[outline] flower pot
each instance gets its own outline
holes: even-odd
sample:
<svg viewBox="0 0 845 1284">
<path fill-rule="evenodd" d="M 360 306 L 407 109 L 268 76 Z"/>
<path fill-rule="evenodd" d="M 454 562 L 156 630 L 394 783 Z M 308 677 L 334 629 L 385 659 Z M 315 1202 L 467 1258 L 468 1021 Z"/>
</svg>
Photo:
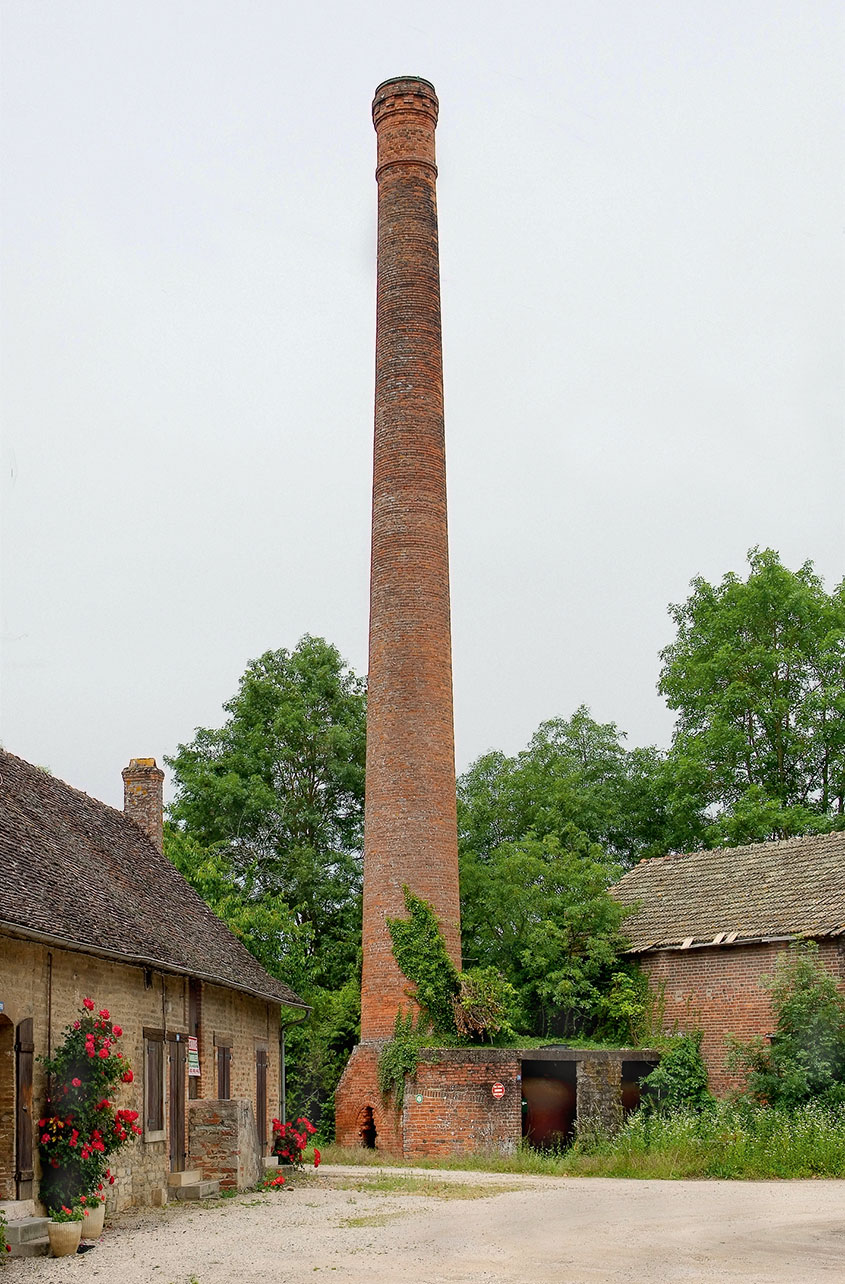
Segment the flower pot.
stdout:
<svg viewBox="0 0 845 1284">
<path fill-rule="evenodd" d="M 82 1225 L 81 1221 L 54 1222 L 50 1220 L 47 1227 L 51 1251 L 54 1257 L 60 1257 L 75 1254 L 80 1242 Z"/>
<path fill-rule="evenodd" d="M 81 1238 L 89 1240 L 97 1239 L 102 1235 L 104 1226 L 105 1204 L 100 1202 L 95 1204 L 91 1204 L 86 1208 L 82 1223 Z"/>
</svg>

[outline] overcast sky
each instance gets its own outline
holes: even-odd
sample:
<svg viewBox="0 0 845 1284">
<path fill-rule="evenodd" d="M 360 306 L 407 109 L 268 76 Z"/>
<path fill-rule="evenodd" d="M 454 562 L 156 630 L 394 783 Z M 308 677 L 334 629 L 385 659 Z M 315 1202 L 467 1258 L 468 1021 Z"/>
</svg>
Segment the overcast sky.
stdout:
<svg viewBox="0 0 845 1284">
<path fill-rule="evenodd" d="M 3 0 L 2 678 L 0 735 L 4 746 L 107 802 L 122 806 L 121 768 L 131 756 L 171 754 L 200 725 L 217 725 L 249 658 L 310 633 L 328 637 L 358 672 L 366 671 L 372 424 L 376 199 L 372 91 L 386 77 L 413 73 L 433 81 L 442 104 L 437 137 L 452 582 L 456 735 L 459 770 L 490 747 L 516 753 L 541 721 L 587 704 L 597 719 L 619 723 L 632 744 L 669 744 L 673 718 L 656 692 L 660 649 L 674 636 L 666 605 L 686 598 L 690 578 L 743 570 L 750 545 L 774 546 L 792 569 L 811 558 L 830 589 L 845 575 L 843 384 L 843 19 L 841 0 L 475 2 L 293 4 L 285 0 Z"/>
</svg>

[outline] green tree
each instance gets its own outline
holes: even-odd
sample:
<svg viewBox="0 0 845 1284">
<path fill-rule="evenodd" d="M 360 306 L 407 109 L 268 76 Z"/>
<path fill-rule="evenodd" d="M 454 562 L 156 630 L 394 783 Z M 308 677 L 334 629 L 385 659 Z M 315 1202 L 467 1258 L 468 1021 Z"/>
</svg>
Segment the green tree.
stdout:
<svg viewBox="0 0 845 1284">
<path fill-rule="evenodd" d="M 478 966 L 496 968 L 514 987 L 518 995 L 521 1029 L 537 1034 L 592 1035 L 605 1021 L 603 994 L 620 968 L 619 957 L 625 947 L 622 925 L 625 910 L 608 895 L 607 887 L 619 872 L 599 847 L 573 828 L 562 843 L 557 835 L 528 835 L 514 842 L 504 842 L 482 860 L 472 849 L 463 852 L 461 870 L 463 946 L 465 960 Z"/>
<path fill-rule="evenodd" d="M 845 582 L 828 596 L 809 561 L 794 573 L 783 566 L 776 551 L 753 549 L 749 554 L 750 573 L 745 581 L 730 572 L 717 587 L 698 577 L 686 602 L 669 608 L 678 630 L 676 640 L 663 650 L 659 689 L 678 716 L 668 768 L 676 782 L 675 801 L 685 793 L 686 810 L 696 797 L 701 835 L 705 841 L 739 843 L 829 828 L 845 811 Z"/>
<path fill-rule="evenodd" d="M 503 843 L 515 843 L 530 834 L 540 837 L 555 835 L 561 840 L 575 829 L 626 866 L 645 855 L 660 854 L 667 849 L 666 836 L 678 819 L 669 810 L 677 802 L 665 773 L 664 755 L 654 748 L 629 750 L 624 745 L 625 734 L 612 723 L 598 724 L 583 705 L 568 719 L 552 719 L 541 724 L 526 749 L 511 759 L 496 751 L 480 757 L 458 781 L 458 814 L 460 847 L 484 861 Z"/>
<path fill-rule="evenodd" d="M 305 635 L 293 651 L 270 651 L 248 664 L 237 693 L 224 707 L 229 716 L 221 729 L 198 728 L 193 740 L 166 760 L 175 774 L 176 796 L 169 813 L 174 827 L 203 854 L 196 876 L 201 880 L 208 861 L 217 862 L 216 875 L 232 882 L 242 903 L 252 908 L 277 904 L 301 931 L 297 940 L 305 951 L 311 983 L 338 989 L 355 966 L 360 932 L 360 902 L 366 713 L 364 681 L 347 668 L 336 649 L 324 640 Z"/>
</svg>

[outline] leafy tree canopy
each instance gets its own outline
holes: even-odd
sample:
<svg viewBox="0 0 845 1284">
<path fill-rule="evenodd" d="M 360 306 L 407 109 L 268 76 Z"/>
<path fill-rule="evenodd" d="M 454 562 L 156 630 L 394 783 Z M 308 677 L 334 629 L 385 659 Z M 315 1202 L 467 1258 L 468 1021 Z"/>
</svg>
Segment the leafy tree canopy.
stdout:
<svg viewBox="0 0 845 1284">
<path fill-rule="evenodd" d="M 458 815 L 460 848 L 486 862 L 502 843 L 515 843 L 530 834 L 540 838 L 555 834 L 561 840 L 575 829 L 623 864 L 665 849 L 666 805 L 671 791 L 664 775 L 663 755 L 655 748 L 627 750 L 624 744 L 625 735 L 614 723 L 600 724 L 593 720 L 586 706 L 579 707 L 570 719 L 553 719 L 541 724 L 526 749 L 511 759 L 496 751 L 481 756 L 458 781 Z"/>
<path fill-rule="evenodd" d="M 246 931 L 263 931 L 255 923 L 257 908 L 286 919 L 285 940 L 292 941 L 290 924 L 300 929 L 296 945 L 307 956 L 312 985 L 342 986 L 356 962 L 360 929 L 360 897 L 365 745 L 365 683 L 347 668 L 336 649 L 324 640 L 305 635 L 294 650 L 269 651 L 248 665 L 236 694 L 224 707 L 229 716 L 221 729 L 199 728 L 192 741 L 167 760 L 175 775 L 176 797 L 169 811 L 174 828 L 195 846 L 190 853 L 183 845 L 183 872 L 191 864 L 199 881 L 210 877 L 220 900 L 222 880 L 253 921 Z M 170 853 L 181 852 L 171 833 Z"/>
<path fill-rule="evenodd" d="M 667 765 L 675 784 L 670 792 L 676 800 L 685 794 L 686 811 L 697 796 L 701 839 L 708 843 L 740 843 L 826 829 L 845 813 L 845 581 L 829 596 L 809 561 L 794 573 L 783 566 L 776 551 L 752 549 L 749 555 L 750 573 L 745 581 L 730 572 L 717 587 L 698 577 L 692 582 L 693 592 L 685 603 L 669 608 L 677 627 L 677 640 L 663 650 L 659 689 L 678 716 L 672 749 Z"/>
<path fill-rule="evenodd" d="M 515 988 L 521 1009 L 519 1027 L 528 1032 L 565 1036 L 594 1034 L 604 1023 L 603 995 L 620 966 L 618 957 L 625 947 L 621 924 L 626 911 L 608 895 L 607 887 L 619 872 L 598 847 L 573 828 L 563 844 L 555 834 L 537 838 L 532 833 L 516 842 L 504 842 L 482 859 L 473 851 L 463 852 L 461 874 L 463 946 L 465 961 L 499 970 Z"/>
</svg>

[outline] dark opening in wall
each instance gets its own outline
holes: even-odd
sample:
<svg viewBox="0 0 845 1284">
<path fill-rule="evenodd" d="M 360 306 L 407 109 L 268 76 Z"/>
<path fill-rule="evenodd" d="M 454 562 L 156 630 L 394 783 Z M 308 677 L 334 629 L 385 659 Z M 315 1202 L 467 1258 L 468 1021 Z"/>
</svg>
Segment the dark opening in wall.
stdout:
<svg viewBox="0 0 845 1284">
<path fill-rule="evenodd" d="M 577 1108 L 576 1080 L 577 1066 L 575 1061 L 562 1061 L 539 1060 L 522 1062 L 523 1136 L 533 1146 L 539 1149 L 552 1149 L 570 1144 L 574 1137 Z"/>
<path fill-rule="evenodd" d="M 359 1130 L 359 1134 L 362 1146 L 368 1149 L 376 1149 L 377 1130 L 376 1130 L 372 1107 L 366 1105 L 361 1112 L 361 1122 Z"/>
<path fill-rule="evenodd" d="M 621 1095 L 623 1116 L 627 1116 L 639 1107 L 642 1099 L 641 1081 L 656 1068 L 657 1061 L 631 1060 L 622 1062 L 621 1071 Z"/>
</svg>

